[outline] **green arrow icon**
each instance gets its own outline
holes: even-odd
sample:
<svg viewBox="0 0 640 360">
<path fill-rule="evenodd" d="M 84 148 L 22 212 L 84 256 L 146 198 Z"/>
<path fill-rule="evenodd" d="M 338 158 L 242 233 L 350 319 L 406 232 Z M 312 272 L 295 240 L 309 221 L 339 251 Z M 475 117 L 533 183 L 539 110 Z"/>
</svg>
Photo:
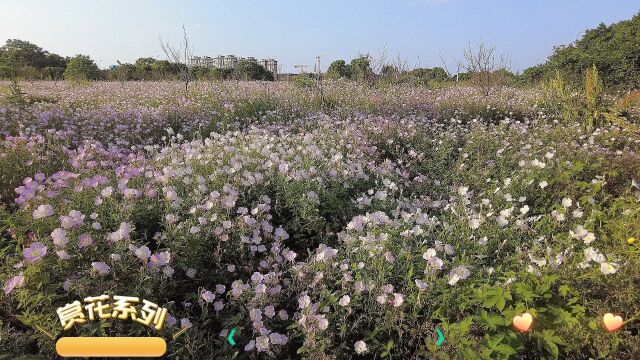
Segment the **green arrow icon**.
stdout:
<svg viewBox="0 0 640 360">
<path fill-rule="evenodd" d="M 230 332 L 228 336 L 227 337 L 228 342 L 233 346 L 236 344 L 235 340 L 233 339 L 234 333 L 235 335 L 236 330 L 234 327 Z"/>
<path fill-rule="evenodd" d="M 445 340 L 444 335 L 440 329 L 436 329 L 436 331 L 438 335 L 438 339 L 436 343 L 436 346 L 441 346 L 444 341 Z"/>
</svg>

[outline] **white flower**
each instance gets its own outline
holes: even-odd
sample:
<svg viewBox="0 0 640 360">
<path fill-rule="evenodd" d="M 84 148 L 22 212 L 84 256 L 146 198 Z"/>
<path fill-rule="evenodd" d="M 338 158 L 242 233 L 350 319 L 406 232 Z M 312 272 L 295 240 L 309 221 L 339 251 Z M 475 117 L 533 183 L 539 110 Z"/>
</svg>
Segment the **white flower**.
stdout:
<svg viewBox="0 0 640 360">
<path fill-rule="evenodd" d="M 564 213 L 561 213 L 556 210 L 553 210 L 551 214 L 555 219 L 555 220 L 559 222 L 563 222 L 566 218 Z"/>
<path fill-rule="evenodd" d="M 500 215 L 496 217 L 496 220 L 499 226 L 501 227 L 505 227 L 510 223 L 504 215 Z"/>
<path fill-rule="evenodd" d="M 354 350 L 359 354 L 363 354 L 363 353 L 367 352 L 367 346 L 365 342 L 361 340 L 358 340 L 354 345 Z"/>
<path fill-rule="evenodd" d="M 422 291 L 426 290 L 428 286 L 425 282 L 419 279 L 415 279 L 414 281 L 417 287 Z"/>
<path fill-rule="evenodd" d="M 466 196 L 468 193 L 469 188 L 465 186 L 460 186 L 457 190 L 458 194 L 461 196 Z"/>
<path fill-rule="evenodd" d="M 404 300 L 404 296 L 403 295 L 398 293 L 394 293 L 393 295 L 394 297 L 391 302 L 394 307 L 399 307 L 403 304 Z"/>
<path fill-rule="evenodd" d="M 568 208 L 572 206 L 572 199 L 568 198 L 563 198 L 562 201 L 562 205 L 566 208 Z"/>
<path fill-rule="evenodd" d="M 57 246 L 63 247 L 67 244 L 69 240 L 67 237 L 66 231 L 60 228 L 56 228 L 51 234 L 52 240 L 53 238 L 53 243 Z"/>
<path fill-rule="evenodd" d="M 428 261 L 432 258 L 436 256 L 436 250 L 432 248 L 430 248 L 424 253 L 423 254 L 423 259 Z"/>
<path fill-rule="evenodd" d="M 543 189 L 548 186 L 548 185 L 547 181 L 543 181 L 539 183 L 539 187 L 542 189 Z"/>
<path fill-rule="evenodd" d="M 305 294 L 301 296 L 300 296 L 298 300 L 299 306 L 300 309 L 304 309 L 308 307 L 311 303 L 311 300 L 309 296 Z"/>
<path fill-rule="evenodd" d="M 609 262 L 602 262 L 600 265 L 600 269 L 603 274 L 607 275 L 616 273 L 618 266 L 618 264 L 613 262 L 607 263 Z"/>
<path fill-rule="evenodd" d="M 474 217 L 469 220 L 469 225 L 471 229 L 475 229 L 474 230 L 479 228 L 481 224 L 480 219 L 476 217 Z"/>
<path fill-rule="evenodd" d="M 466 266 L 460 265 L 455 268 L 449 273 L 448 278 L 448 284 L 450 285 L 454 285 L 460 280 L 468 278 L 470 274 L 470 272 Z"/>
<path fill-rule="evenodd" d="M 208 303 L 212 302 L 215 298 L 215 294 L 212 292 L 208 290 L 206 290 L 201 293 L 201 298 Z"/>
<path fill-rule="evenodd" d="M 439 258 L 434 256 L 427 261 L 429 267 L 435 270 L 441 270 L 443 266 L 443 261 Z"/>
<path fill-rule="evenodd" d="M 350 302 L 350 296 L 346 295 L 345 295 L 341 297 L 339 301 L 339 305 L 343 307 L 347 306 Z"/>
</svg>

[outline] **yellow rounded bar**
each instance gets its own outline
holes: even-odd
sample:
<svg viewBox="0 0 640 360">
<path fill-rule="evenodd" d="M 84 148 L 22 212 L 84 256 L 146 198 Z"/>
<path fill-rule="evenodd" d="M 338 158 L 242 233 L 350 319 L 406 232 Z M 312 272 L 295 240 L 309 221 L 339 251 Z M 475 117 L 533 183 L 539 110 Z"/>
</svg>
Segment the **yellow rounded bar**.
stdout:
<svg viewBox="0 0 640 360">
<path fill-rule="evenodd" d="M 63 357 L 158 357 L 165 354 L 167 347 L 166 341 L 162 338 L 158 337 L 61 337 L 56 344 L 56 350 L 58 354 Z"/>
</svg>

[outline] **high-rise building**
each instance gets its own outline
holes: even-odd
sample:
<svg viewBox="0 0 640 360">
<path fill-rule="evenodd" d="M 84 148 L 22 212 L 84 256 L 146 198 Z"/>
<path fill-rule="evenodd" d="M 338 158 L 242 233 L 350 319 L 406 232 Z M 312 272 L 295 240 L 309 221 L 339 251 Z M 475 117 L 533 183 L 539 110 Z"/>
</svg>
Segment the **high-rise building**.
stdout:
<svg viewBox="0 0 640 360">
<path fill-rule="evenodd" d="M 277 61 L 271 58 L 258 60 L 254 57 L 240 58 L 234 55 L 219 55 L 214 58 L 207 56 L 202 57 L 194 56 L 191 60 L 191 65 L 195 66 L 212 67 L 226 69 L 234 68 L 241 61 L 249 61 L 263 66 L 267 70 L 271 72 L 276 76 L 278 72 Z"/>
</svg>

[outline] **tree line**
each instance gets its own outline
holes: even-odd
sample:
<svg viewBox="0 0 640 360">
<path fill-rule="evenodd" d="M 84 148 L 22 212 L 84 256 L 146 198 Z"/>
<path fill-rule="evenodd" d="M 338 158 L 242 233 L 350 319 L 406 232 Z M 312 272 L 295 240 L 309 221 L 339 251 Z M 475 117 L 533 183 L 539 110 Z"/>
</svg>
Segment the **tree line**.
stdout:
<svg viewBox="0 0 640 360">
<path fill-rule="evenodd" d="M 63 79 L 79 81 L 94 80 L 116 80 L 120 81 L 143 80 L 177 80 L 188 65 L 191 78 L 198 80 L 257 80 L 270 81 L 274 80 L 274 74 L 266 70 L 262 65 L 246 60 L 241 61 L 232 69 L 223 69 L 192 66 L 181 63 L 155 59 L 150 57 L 139 58 L 133 63 L 123 63 L 119 62 L 107 69 L 100 69 L 92 58 L 86 55 L 77 55 L 73 57 L 65 57 L 49 52 L 30 42 L 16 39 L 9 39 L 4 46 L 0 47 L 0 79 L 12 79 L 17 78 L 29 80 L 59 80 Z"/>
<path fill-rule="evenodd" d="M 572 44 L 556 46 L 545 63 L 533 66 L 516 75 L 510 71 L 508 62 L 496 58 L 495 48 L 480 42 L 477 47 L 465 50 L 465 59 L 458 66 L 459 71 L 454 74 L 441 67 L 408 69 L 403 61 L 390 62 L 380 61 L 368 55 L 359 55 L 348 63 L 344 60 L 337 60 L 331 63 L 325 75 L 328 79 L 346 79 L 374 84 L 410 83 L 416 85 L 429 85 L 455 81 L 471 82 L 485 89 L 497 86 L 512 85 L 533 85 L 556 78 L 560 73 L 569 84 L 581 84 L 588 70 L 594 67 L 598 70 L 604 87 L 609 90 L 621 90 L 636 89 L 640 87 L 640 12 L 630 19 L 609 25 L 601 24 L 595 29 L 586 30 L 581 38 Z M 201 80 L 273 80 L 274 75 L 258 64 L 243 60 L 233 69 L 224 69 L 201 67 L 191 67 L 183 62 L 160 60 L 148 57 L 140 58 L 133 63 L 120 63 L 102 71 L 89 56 L 64 57 L 44 50 L 36 45 L 26 41 L 10 39 L 0 49 L 0 79 L 14 78 L 56 80 L 62 79 L 81 80 L 169 80 L 180 79 L 187 69 L 190 79 Z M 312 84 L 317 75 L 308 73 L 295 76 L 294 80 L 301 84 Z"/>
</svg>

